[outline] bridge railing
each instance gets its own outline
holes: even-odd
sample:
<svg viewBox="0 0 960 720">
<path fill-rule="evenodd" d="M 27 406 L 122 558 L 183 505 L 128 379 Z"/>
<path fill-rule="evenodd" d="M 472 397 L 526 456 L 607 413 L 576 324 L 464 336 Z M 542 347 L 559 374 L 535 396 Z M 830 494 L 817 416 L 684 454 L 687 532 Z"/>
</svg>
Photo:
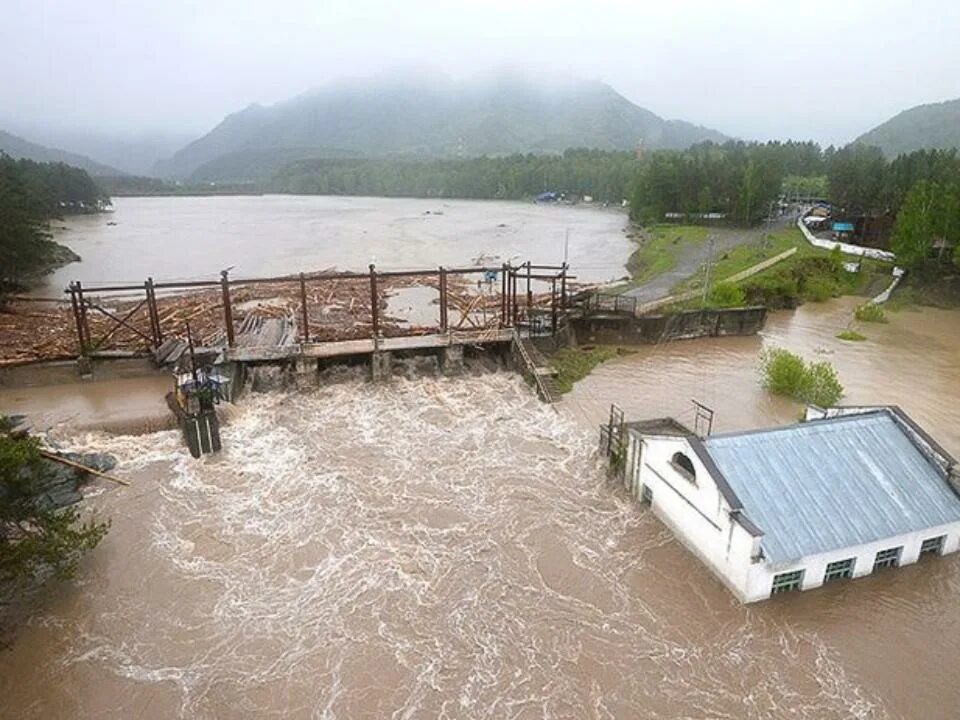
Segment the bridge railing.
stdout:
<svg viewBox="0 0 960 720">
<path fill-rule="evenodd" d="M 324 314 L 324 288 L 329 292 L 325 299 L 328 305 L 332 293 L 340 292 L 349 296 L 350 329 L 341 331 L 354 337 L 404 334 L 404 330 L 383 317 L 388 293 L 404 281 L 436 288 L 439 320 L 435 326 L 420 326 L 407 334 L 440 333 L 489 327 L 512 328 L 528 320 L 531 310 L 542 298 L 534 295 L 532 283 L 549 282 L 551 325 L 555 329 L 559 311 L 566 307 L 569 275 L 567 265 L 537 265 L 527 262 L 518 266 L 509 264 L 411 270 L 378 270 L 372 263 L 366 272 L 326 272 L 252 278 L 232 278 L 225 269 L 218 280 L 159 282 L 150 277 L 142 284 L 111 284 L 84 286 L 80 281 L 71 283 L 64 293 L 69 297 L 81 357 L 106 350 L 122 336 L 125 346 L 143 350 L 159 347 L 168 336 L 181 336 L 188 321 L 205 328 L 207 337 L 216 335 L 228 348 L 237 345 L 237 315 L 243 315 L 248 304 L 266 299 L 267 290 L 283 299 L 284 305 L 295 316 L 299 342 L 323 341 L 338 330 L 338 324 L 316 319 Z M 452 277 L 472 280 L 450 288 Z M 520 294 L 522 282 L 526 284 L 525 298 Z M 478 291 L 469 290 L 475 277 Z M 238 291 L 247 291 L 238 304 Z"/>
</svg>

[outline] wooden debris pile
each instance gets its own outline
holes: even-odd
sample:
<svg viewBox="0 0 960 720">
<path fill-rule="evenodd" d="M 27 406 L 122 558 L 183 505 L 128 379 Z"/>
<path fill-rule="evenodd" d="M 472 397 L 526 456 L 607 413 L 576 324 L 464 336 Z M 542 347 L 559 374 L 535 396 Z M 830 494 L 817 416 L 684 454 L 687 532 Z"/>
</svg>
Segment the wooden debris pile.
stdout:
<svg viewBox="0 0 960 720">
<path fill-rule="evenodd" d="M 308 329 L 304 334 L 300 279 L 280 282 L 230 282 L 230 299 L 235 330 L 242 327 L 247 315 L 282 320 L 295 329 L 297 341 L 305 336 L 316 342 L 366 338 L 372 333 L 371 287 L 368 275 L 345 278 L 324 277 L 324 272 L 305 275 Z M 69 301 L 15 298 L 0 308 L 0 366 L 78 357 L 79 351 L 77 324 Z M 91 337 L 89 351 L 148 355 L 154 340 L 148 308 L 144 295 L 86 294 L 86 315 Z M 220 286 L 159 295 L 155 299 L 162 338 L 185 338 L 188 323 L 196 344 L 209 347 L 226 345 L 223 297 Z M 496 328 L 501 324 L 502 300 L 500 279 L 478 282 L 477 276 L 447 275 L 448 328 L 452 331 L 472 331 Z M 380 332 L 386 336 L 417 335 L 438 332 L 438 324 L 421 325 L 388 314 L 388 297 L 405 288 L 428 287 L 437 292 L 431 304 L 439 304 L 439 276 L 377 277 L 377 300 Z M 550 310 L 550 293 L 534 293 L 530 307 L 538 311 Z M 527 297 L 518 285 L 518 312 L 522 321 L 527 315 Z"/>
</svg>

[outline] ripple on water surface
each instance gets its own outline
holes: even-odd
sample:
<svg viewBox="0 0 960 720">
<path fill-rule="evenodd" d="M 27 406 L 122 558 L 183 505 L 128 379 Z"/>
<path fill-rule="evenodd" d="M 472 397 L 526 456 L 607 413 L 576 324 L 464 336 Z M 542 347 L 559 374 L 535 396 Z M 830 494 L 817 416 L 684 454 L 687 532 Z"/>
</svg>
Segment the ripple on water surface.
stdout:
<svg viewBox="0 0 960 720">
<path fill-rule="evenodd" d="M 512 375 L 494 374 L 457 379 L 397 380 L 383 387 L 349 381 L 303 394 L 249 394 L 224 431 L 225 453 L 196 462 L 184 455 L 177 433 L 77 438 L 75 445 L 113 451 L 135 486 L 102 494 L 95 501 L 114 518 L 112 531 L 84 568 L 77 586 L 63 587 L 36 610 L 0 663 L 5 711 L 17 717 L 451 717 L 726 717 L 883 717 L 882 693 L 863 686 L 814 624 L 773 607 L 744 609 L 696 562 L 654 517 L 607 482 L 594 452 L 595 434 L 543 405 Z"/>
</svg>

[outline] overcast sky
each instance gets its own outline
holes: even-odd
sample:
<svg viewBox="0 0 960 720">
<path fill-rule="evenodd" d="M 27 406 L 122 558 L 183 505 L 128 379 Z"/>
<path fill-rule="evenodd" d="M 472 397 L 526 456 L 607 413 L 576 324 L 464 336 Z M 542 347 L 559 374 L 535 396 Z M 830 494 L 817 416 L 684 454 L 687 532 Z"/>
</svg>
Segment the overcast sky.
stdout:
<svg viewBox="0 0 960 720">
<path fill-rule="evenodd" d="M 128 2 L 3 0 L 0 13 L 0 119 L 22 123 L 50 122 L 133 132 L 171 131 L 203 134 L 224 116 L 253 102 L 273 103 L 343 76 L 370 75 L 395 66 L 427 65 L 461 78 L 505 64 L 528 66 L 540 72 L 604 80 L 637 104 L 665 117 L 685 119 L 745 138 L 811 138 L 824 143 L 844 143 L 908 106 L 960 97 L 960 0 L 911 2 L 832 0 L 795 3 L 698 1 L 644 2 L 493 0 L 469 2 L 405 0 L 401 2 L 274 0 L 132 0 Z"/>
</svg>

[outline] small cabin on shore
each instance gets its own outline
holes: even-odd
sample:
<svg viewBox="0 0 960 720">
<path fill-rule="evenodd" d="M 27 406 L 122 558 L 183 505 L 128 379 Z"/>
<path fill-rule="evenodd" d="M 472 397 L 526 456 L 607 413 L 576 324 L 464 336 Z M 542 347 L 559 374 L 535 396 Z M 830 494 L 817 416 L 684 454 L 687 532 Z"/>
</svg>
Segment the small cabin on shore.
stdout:
<svg viewBox="0 0 960 720">
<path fill-rule="evenodd" d="M 812 589 L 831 582 L 858 577 L 916 562 L 925 556 L 952 553 L 960 549 L 960 492 L 956 461 L 898 407 L 808 408 L 806 422 L 774 429 L 719 434 L 702 438 L 670 418 L 625 424 L 624 482 L 742 602 L 757 602 L 783 592 Z"/>
</svg>

